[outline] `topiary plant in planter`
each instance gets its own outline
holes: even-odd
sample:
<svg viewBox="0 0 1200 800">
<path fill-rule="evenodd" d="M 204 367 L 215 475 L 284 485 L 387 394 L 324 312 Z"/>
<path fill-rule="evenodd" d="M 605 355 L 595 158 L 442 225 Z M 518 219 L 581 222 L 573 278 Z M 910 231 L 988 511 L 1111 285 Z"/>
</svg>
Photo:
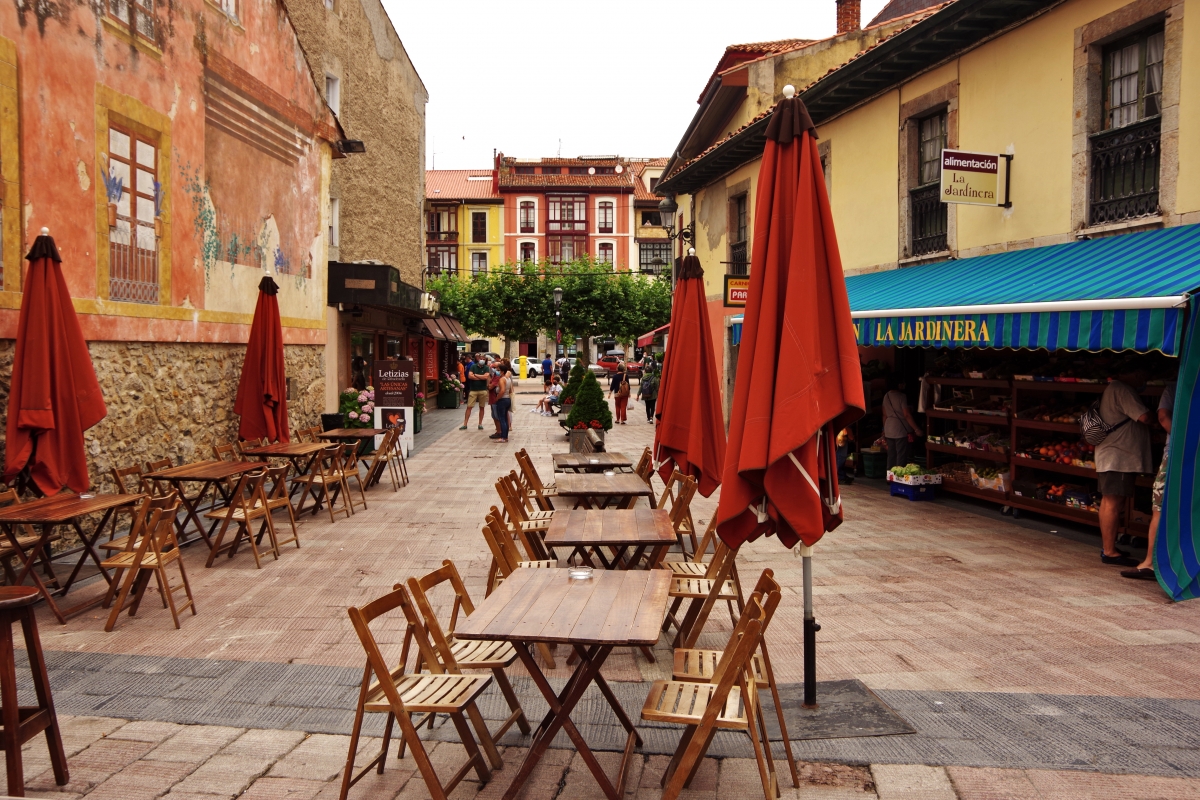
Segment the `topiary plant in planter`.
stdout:
<svg viewBox="0 0 1200 800">
<path fill-rule="evenodd" d="M 590 371 L 586 371 L 583 377 L 570 412 L 566 421 L 566 427 L 574 429 L 580 426 L 587 428 L 610 430 L 613 424 L 612 413 L 605 398 L 604 393 L 595 376 Z"/>
<path fill-rule="evenodd" d="M 569 413 L 573 407 L 577 394 L 582 383 L 584 374 L 588 371 L 581 361 L 576 361 L 575 365 L 569 373 L 568 380 L 560 397 L 561 405 L 561 410 Z M 566 422 L 560 420 L 560 422 L 565 428 Z"/>
</svg>

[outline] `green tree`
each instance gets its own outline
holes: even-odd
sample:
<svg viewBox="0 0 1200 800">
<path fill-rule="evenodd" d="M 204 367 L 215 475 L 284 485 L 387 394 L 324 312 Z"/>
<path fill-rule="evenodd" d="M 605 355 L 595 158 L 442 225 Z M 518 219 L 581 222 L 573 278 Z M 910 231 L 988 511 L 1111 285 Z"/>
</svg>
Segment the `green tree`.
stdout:
<svg viewBox="0 0 1200 800">
<path fill-rule="evenodd" d="M 630 343 L 640 334 L 666 324 L 670 317 L 671 295 L 669 283 L 659 278 L 615 270 L 609 263 L 597 263 L 586 257 L 562 263 L 543 262 L 499 265 L 486 275 L 467 278 L 445 276 L 435 279 L 428 287 L 438 294 L 443 308 L 458 318 L 469 331 L 488 336 L 503 336 L 509 341 L 535 338 L 542 331 L 551 336 L 559 325 L 565 337 L 584 339 L 583 361 L 590 352 L 591 338 L 602 337 Z M 555 288 L 562 288 L 561 319 L 556 319 L 552 297 Z"/>
<path fill-rule="evenodd" d="M 570 371 L 568 379 L 561 395 L 562 402 L 573 402 L 583 382 L 584 374 L 588 371 L 582 360 L 576 360 L 575 366 Z"/>
<path fill-rule="evenodd" d="M 612 413 L 604 396 L 603 391 L 594 374 L 586 370 L 573 407 L 567 419 L 567 428 L 574 428 L 576 424 L 582 423 L 590 428 L 593 421 L 598 421 L 605 431 L 611 430 L 613 424 Z"/>
</svg>

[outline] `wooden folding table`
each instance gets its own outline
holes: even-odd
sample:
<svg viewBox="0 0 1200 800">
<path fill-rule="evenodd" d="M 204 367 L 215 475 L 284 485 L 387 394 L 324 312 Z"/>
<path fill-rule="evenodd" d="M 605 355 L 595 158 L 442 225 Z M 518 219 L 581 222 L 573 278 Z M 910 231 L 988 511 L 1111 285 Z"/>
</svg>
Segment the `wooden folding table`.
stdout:
<svg viewBox="0 0 1200 800">
<path fill-rule="evenodd" d="M 454 635 L 463 640 L 500 640 L 512 642 L 520 659 L 551 708 L 533 734 L 528 753 L 502 798 L 512 800 L 521 792 L 531 774 L 560 729 L 564 729 L 604 793 L 611 800 L 623 798 L 630 758 L 641 740 L 633 724 L 599 671 L 614 646 L 654 646 L 667 606 L 671 574 L 668 570 L 630 570 L 597 572 L 585 580 L 572 580 L 567 569 L 516 569 L 489 597 L 483 599 L 472 614 L 459 622 Z M 616 780 L 611 781 L 569 716 L 591 683 L 595 683 L 628 734 Z M 562 691 L 556 694 L 533 656 L 531 647 L 538 643 L 561 643 L 573 646 L 580 659 Z"/>
<path fill-rule="evenodd" d="M 214 521 L 207 532 L 198 517 L 197 508 L 213 486 L 226 506 L 230 501 L 229 493 L 225 487 L 229 479 L 247 472 L 266 468 L 262 462 L 240 461 L 223 461 L 206 461 L 174 467 L 145 475 L 145 479 L 166 481 L 176 489 L 187 514 L 182 522 L 175 520 L 181 544 L 186 543 L 186 530 L 189 521 L 193 523 L 206 544 L 211 548 L 210 533 L 220 521 Z M 182 487 L 184 483 L 202 483 L 202 490 L 189 500 Z"/>
<path fill-rule="evenodd" d="M 298 477 L 307 474 L 323 449 L 332 445 L 321 442 L 291 442 L 287 443 L 276 443 L 258 447 L 246 448 L 242 450 L 243 454 L 266 460 L 270 458 L 287 458 L 293 465 L 294 475 Z M 288 496 L 293 495 L 298 484 L 294 484 Z"/>
<path fill-rule="evenodd" d="M 616 452 L 596 452 L 594 453 L 557 453 L 552 455 L 555 472 L 585 473 L 594 472 L 602 472 L 606 470 L 629 470 L 633 465 L 633 460 L 625 454 Z"/>
<path fill-rule="evenodd" d="M 600 561 L 604 569 L 629 569 L 637 566 L 649 549 L 648 564 L 655 564 L 664 550 L 677 542 L 668 511 L 639 508 L 626 510 L 615 509 L 595 510 L 574 509 L 557 511 L 550 522 L 544 538 L 546 546 L 571 548 L 573 553 L 578 553 L 586 564 L 593 567 L 592 554 Z M 611 549 L 611 558 L 606 556 L 605 548 Z M 627 558 L 625 553 L 634 547 L 632 555 Z"/>
<path fill-rule="evenodd" d="M 656 506 L 652 488 L 638 475 L 634 473 L 592 474 L 559 473 L 556 477 L 557 496 L 564 499 L 574 498 L 576 507 L 589 508 L 603 508 L 612 503 L 621 506 L 631 505 L 638 497 L 647 497 L 652 508 Z"/>
<path fill-rule="evenodd" d="M 357 442 L 357 452 L 361 456 L 368 440 L 373 440 L 375 436 L 384 434 L 387 429 L 361 428 L 341 428 L 331 430 L 318 434 L 320 439 L 350 442 Z"/>
<path fill-rule="evenodd" d="M 17 585 L 22 584 L 26 576 L 32 576 L 39 591 L 60 623 L 65 624 L 67 617 L 89 609 L 103 602 L 103 596 L 66 610 L 60 610 L 49 591 L 33 567 L 38 552 L 48 544 L 53 528 L 58 525 L 71 525 L 82 542 L 83 552 L 67 580 L 58 590 L 59 596 L 65 596 L 89 555 L 100 569 L 100 573 L 111 586 L 112 580 L 102 565 L 102 559 L 95 548 L 95 543 L 112 518 L 115 509 L 139 502 L 145 495 L 141 493 L 123 494 L 102 494 L 87 496 L 69 493 L 63 493 L 30 502 L 11 505 L 0 510 L 0 527 L 15 549 L 23 567 L 15 580 Z M 42 530 L 38 540 L 26 550 L 20 546 L 15 528 L 19 525 L 38 525 Z M 85 533 L 78 522 L 80 517 L 101 512 L 103 516 L 90 535 Z"/>
</svg>

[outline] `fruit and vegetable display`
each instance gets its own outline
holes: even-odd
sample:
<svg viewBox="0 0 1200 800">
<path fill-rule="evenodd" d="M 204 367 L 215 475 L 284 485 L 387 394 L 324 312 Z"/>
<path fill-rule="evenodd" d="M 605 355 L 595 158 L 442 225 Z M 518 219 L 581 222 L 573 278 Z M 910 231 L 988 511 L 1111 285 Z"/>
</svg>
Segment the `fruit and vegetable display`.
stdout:
<svg viewBox="0 0 1200 800">
<path fill-rule="evenodd" d="M 1084 487 L 1068 483 L 1036 482 L 1019 481 L 1014 484 L 1013 491 L 1014 495 L 1055 503 L 1083 511 L 1098 512 L 1101 495 Z"/>
<path fill-rule="evenodd" d="M 935 470 L 946 480 L 969 484 L 972 484 L 971 473 L 972 464 L 963 462 L 950 462 L 938 466 Z"/>
<path fill-rule="evenodd" d="M 1083 405 L 1076 404 L 1067 406 L 1041 405 L 1019 411 L 1016 416 L 1020 419 L 1068 424 L 1077 424 L 1080 416 L 1087 408 Z"/>
<path fill-rule="evenodd" d="M 1010 476 L 1008 472 L 994 466 L 976 466 L 971 469 L 971 482 L 978 488 L 1001 492 L 1008 492 Z"/>
<path fill-rule="evenodd" d="M 948 445 L 968 449 L 973 449 L 1007 454 L 1009 439 L 1007 435 L 995 432 L 982 433 L 960 430 L 955 431 L 951 430 L 943 434 L 929 434 L 928 439 L 930 443 Z"/>
<path fill-rule="evenodd" d="M 888 471 L 887 480 L 912 485 L 940 484 L 942 480 L 941 474 L 935 470 L 928 470 L 916 464 L 911 463 L 904 466 L 893 467 Z"/>
<path fill-rule="evenodd" d="M 1155 386 L 1174 379 L 1178 364 L 1161 354 L 1115 353 L 1100 354 L 1012 350 L 947 349 L 939 353 L 929 373 L 935 377 L 1102 384 L 1117 377 L 1139 387 L 1143 385 Z"/>
<path fill-rule="evenodd" d="M 1051 462 L 1058 464 L 1095 469 L 1094 457 L 1095 447 L 1083 441 L 1062 441 L 1043 441 L 1031 444 L 1022 444 L 1014 454 L 1019 457 Z"/>
</svg>

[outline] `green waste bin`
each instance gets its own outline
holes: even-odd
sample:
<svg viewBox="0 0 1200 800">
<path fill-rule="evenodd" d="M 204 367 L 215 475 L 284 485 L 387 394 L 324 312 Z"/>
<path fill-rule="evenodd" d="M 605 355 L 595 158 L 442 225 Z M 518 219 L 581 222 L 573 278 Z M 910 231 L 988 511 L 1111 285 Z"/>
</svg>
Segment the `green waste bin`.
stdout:
<svg viewBox="0 0 1200 800">
<path fill-rule="evenodd" d="M 871 452 L 865 450 L 860 452 L 863 462 L 864 475 L 868 478 L 881 479 L 885 477 L 887 456 L 886 451 L 878 452 Z"/>
</svg>

